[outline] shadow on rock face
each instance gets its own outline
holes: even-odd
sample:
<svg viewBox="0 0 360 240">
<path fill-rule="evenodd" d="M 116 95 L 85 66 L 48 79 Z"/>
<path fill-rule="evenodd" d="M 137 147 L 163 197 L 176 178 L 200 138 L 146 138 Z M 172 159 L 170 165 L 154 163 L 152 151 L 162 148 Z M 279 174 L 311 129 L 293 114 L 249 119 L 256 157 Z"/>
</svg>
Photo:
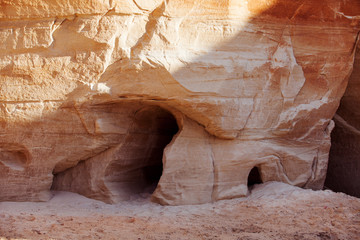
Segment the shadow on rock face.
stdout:
<svg viewBox="0 0 360 240">
<path fill-rule="evenodd" d="M 334 118 L 335 124 L 335 128 L 331 135 L 331 141 L 332 145 L 330 150 L 329 163 L 325 185 L 326 187 L 336 191 L 343 192 L 360 198 L 360 129 L 360 110 L 359 112 L 360 97 L 359 93 L 360 87 L 360 46 L 358 43 L 357 47 L 354 65 L 354 69 L 350 77 L 347 89 L 341 101 L 340 106 Z"/>
</svg>

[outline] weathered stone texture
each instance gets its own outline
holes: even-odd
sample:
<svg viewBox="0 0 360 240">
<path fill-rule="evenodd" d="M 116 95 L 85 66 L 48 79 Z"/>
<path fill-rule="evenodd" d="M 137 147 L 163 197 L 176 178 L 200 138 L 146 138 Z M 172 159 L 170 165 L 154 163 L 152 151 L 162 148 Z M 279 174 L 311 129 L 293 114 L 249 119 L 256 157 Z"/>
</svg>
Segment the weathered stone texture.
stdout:
<svg viewBox="0 0 360 240">
<path fill-rule="evenodd" d="M 333 127 L 332 119 L 347 85 L 347 80 L 353 66 L 354 46 L 359 28 L 360 3 L 356 0 L 293 1 L 277 0 L 145 1 L 81 1 L 43 1 L 17 0 L 1 2 L 0 15 L 0 200 L 47 200 L 52 184 L 55 189 L 73 191 L 108 202 L 114 202 L 128 198 L 130 193 L 142 191 L 145 185 L 130 186 L 129 182 L 144 183 L 144 168 L 161 164 L 162 148 L 171 140 L 164 150 L 162 175 L 153 196 L 154 200 L 163 204 L 195 204 L 246 195 L 248 174 L 254 166 L 259 168 L 262 181 L 276 180 L 307 188 L 322 189 L 325 178 L 330 144 L 330 133 Z M 150 110 L 137 123 L 138 114 Z"/>
</svg>

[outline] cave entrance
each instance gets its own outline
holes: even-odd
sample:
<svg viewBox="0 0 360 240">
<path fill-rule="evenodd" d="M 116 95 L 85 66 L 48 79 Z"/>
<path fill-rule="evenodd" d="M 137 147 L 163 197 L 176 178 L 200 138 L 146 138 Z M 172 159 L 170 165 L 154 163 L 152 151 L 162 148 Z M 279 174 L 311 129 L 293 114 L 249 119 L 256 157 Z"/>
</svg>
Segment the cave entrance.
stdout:
<svg viewBox="0 0 360 240">
<path fill-rule="evenodd" d="M 163 168 L 163 164 L 162 160 L 165 147 L 171 142 L 174 136 L 179 130 L 175 117 L 168 111 L 158 106 L 147 106 L 140 109 L 134 114 L 132 123 L 124 142 L 118 152 L 118 157 L 119 161 L 113 161 L 107 168 L 105 174 L 105 182 L 108 187 L 118 193 L 121 200 L 121 195 L 129 195 L 141 193 L 153 193 L 162 174 Z"/>
<path fill-rule="evenodd" d="M 250 172 L 248 176 L 248 180 L 247 184 L 250 189 L 253 185 L 257 184 L 259 184 L 263 183 L 258 167 L 253 167 Z"/>
<path fill-rule="evenodd" d="M 146 105 L 141 102 L 132 102 L 130 103 L 121 103 L 100 105 L 96 105 L 103 120 L 99 125 L 103 124 L 105 130 L 110 129 L 110 138 L 116 139 L 112 145 L 107 148 L 80 162 L 76 165 L 56 173 L 54 177 L 52 189 L 55 190 L 76 192 L 90 198 L 98 199 L 107 203 L 113 203 L 129 199 L 136 194 L 140 194 L 145 193 L 152 194 L 155 189 L 162 174 L 163 168 L 163 155 L 165 147 L 171 142 L 174 136 L 179 130 L 175 117 L 168 111 L 158 106 L 152 105 Z M 100 135 L 95 136 L 105 141 L 107 135 Z M 121 122 L 119 130 L 114 128 L 119 120 Z M 92 113 L 97 113 L 95 109 Z M 117 130 L 121 134 L 116 134 Z"/>
<path fill-rule="evenodd" d="M 360 152 L 359 148 L 360 144 L 360 112 L 359 108 L 360 102 L 360 44 L 357 44 L 355 55 L 353 71 L 349 79 L 347 88 L 341 100 L 340 105 L 333 119 L 335 123 L 335 127 L 331 134 L 331 148 L 329 154 L 329 159 L 325 187 L 338 192 L 342 192 L 356 197 L 360 197 Z"/>
</svg>

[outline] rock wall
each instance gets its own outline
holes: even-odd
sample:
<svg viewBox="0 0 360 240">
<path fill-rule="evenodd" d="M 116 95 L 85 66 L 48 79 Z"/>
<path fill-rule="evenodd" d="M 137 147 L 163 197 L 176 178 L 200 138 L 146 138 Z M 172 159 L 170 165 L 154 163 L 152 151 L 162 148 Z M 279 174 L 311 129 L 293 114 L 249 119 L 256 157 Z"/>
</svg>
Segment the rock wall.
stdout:
<svg viewBox="0 0 360 240">
<path fill-rule="evenodd" d="M 2 1 L 0 13 L 0 135 L 0 201 L 43 201 L 49 199 L 50 188 L 77 192 L 107 202 L 119 201 L 149 186 L 144 178 L 144 169 L 161 164 L 162 149 L 171 140 L 164 150 L 162 159 L 163 167 L 162 174 L 152 199 L 163 204 L 194 204 L 247 195 L 247 181 L 250 170 L 257 166 L 263 182 L 274 180 L 312 189 L 321 189 L 325 180 L 330 142 L 330 135 L 333 125 L 332 119 L 347 85 L 347 80 L 353 66 L 354 46 L 360 27 L 359 20 L 360 4 L 357 0 L 294 1 L 278 0 L 235 1 L 231 0 L 191 1 L 170 0 L 162 1 L 81 1 L 42 1 L 18 0 Z"/>
</svg>

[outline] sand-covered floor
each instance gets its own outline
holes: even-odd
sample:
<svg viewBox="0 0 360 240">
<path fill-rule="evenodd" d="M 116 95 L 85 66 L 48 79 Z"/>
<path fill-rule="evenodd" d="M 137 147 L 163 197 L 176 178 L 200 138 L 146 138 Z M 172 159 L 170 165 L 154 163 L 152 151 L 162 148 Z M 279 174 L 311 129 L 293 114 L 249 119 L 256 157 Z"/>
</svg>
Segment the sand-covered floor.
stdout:
<svg viewBox="0 0 360 240">
<path fill-rule="evenodd" d="M 329 191 L 318 191 L 306 190 L 280 183 L 275 182 L 255 186 L 250 195 L 246 198 L 221 201 L 209 204 L 185 206 L 162 206 L 149 201 L 149 196 L 138 196 L 129 201 L 113 205 L 109 205 L 102 202 L 89 199 L 73 193 L 63 192 L 55 192 L 53 198 L 48 202 L 36 203 L 22 202 L 24 203 L 6 202 L 0 203 L 0 239 L 146 239 L 242 239 L 247 240 L 254 239 L 342 239 L 347 240 L 360 239 L 360 199 Z"/>
</svg>

